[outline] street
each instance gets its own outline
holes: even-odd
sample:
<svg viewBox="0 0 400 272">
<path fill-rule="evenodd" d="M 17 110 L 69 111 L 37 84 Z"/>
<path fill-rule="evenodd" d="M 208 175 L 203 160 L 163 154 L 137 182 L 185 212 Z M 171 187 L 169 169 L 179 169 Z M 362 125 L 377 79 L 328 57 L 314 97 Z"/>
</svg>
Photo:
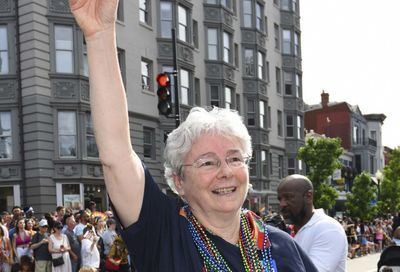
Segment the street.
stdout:
<svg viewBox="0 0 400 272">
<path fill-rule="evenodd" d="M 354 258 L 355 259 L 348 259 L 347 265 L 348 271 L 349 272 L 376 272 L 377 270 L 377 264 L 380 257 L 380 253 L 374 253 L 366 256 Z"/>
</svg>

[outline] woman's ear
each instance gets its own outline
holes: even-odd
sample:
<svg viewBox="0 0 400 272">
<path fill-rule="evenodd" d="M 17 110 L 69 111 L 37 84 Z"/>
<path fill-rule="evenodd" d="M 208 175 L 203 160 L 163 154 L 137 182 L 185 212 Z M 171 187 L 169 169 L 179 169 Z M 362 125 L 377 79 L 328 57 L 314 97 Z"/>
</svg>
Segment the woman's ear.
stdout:
<svg viewBox="0 0 400 272">
<path fill-rule="evenodd" d="M 184 190 L 182 184 L 184 182 L 181 176 L 182 175 L 178 175 L 174 173 L 173 175 L 173 179 L 176 190 L 181 197 L 184 196 Z"/>
</svg>

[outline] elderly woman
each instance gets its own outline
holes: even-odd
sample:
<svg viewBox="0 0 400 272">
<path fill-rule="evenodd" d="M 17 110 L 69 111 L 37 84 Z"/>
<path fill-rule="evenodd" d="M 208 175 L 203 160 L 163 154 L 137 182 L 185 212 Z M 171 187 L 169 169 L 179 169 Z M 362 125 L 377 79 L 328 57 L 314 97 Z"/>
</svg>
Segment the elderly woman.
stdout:
<svg viewBox="0 0 400 272">
<path fill-rule="evenodd" d="M 89 58 L 91 106 L 97 141 L 108 193 L 112 201 L 120 222 L 124 228 L 122 235 L 136 267 L 138 271 L 305 271 L 316 271 L 315 267 L 291 238 L 285 233 L 275 228 L 267 226 L 251 212 L 241 209 L 249 187 L 249 172 L 247 164 L 252 152 L 250 136 L 239 115 L 229 110 L 214 109 L 210 112 L 200 108 L 193 109 L 184 123 L 169 135 L 165 150 L 165 174 L 171 188 L 179 194 L 180 198 L 171 198 L 161 192 L 148 171 L 132 148 L 129 130 L 126 95 L 121 78 L 117 57 L 115 34 L 115 19 L 118 0 L 70 0 L 71 9 L 85 36 Z"/>
</svg>

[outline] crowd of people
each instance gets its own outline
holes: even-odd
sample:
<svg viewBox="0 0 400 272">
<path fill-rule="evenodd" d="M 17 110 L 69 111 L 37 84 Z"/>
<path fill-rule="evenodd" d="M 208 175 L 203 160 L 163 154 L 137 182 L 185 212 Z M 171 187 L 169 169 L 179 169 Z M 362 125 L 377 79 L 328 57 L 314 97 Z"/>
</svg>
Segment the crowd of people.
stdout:
<svg viewBox="0 0 400 272">
<path fill-rule="evenodd" d="M 90 202 L 88 209 L 76 211 L 59 206 L 52 212 L 44 214 L 40 219 L 36 217 L 31 207 L 23 208 L 16 206 L 10 212 L 6 211 L 1 212 L 0 231 L 0 272 L 20 271 L 51 272 L 85 272 L 98 271 L 102 272 L 111 271 L 134 271 L 130 264 L 127 249 L 116 227 L 117 223 L 113 216 L 113 212 L 109 209 L 105 213 L 96 211 L 96 206 L 95 202 Z"/>
</svg>

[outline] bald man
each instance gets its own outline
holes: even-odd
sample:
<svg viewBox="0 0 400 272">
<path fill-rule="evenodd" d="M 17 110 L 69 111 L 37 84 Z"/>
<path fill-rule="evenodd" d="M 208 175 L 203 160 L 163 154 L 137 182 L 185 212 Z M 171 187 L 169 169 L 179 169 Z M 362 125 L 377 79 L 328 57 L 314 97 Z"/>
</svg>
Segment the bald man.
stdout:
<svg viewBox="0 0 400 272">
<path fill-rule="evenodd" d="M 345 272 L 348 248 L 346 235 L 342 226 L 334 219 L 326 215 L 322 209 L 314 209 L 313 202 L 313 187 L 312 183 L 307 177 L 300 175 L 290 175 L 280 182 L 278 189 L 278 199 L 280 203 L 280 210 L 286 222 L 294 225 L 295 234 L 294 239 L 298 243 L 311 259 L 320 272 Z"/>
</svg>

